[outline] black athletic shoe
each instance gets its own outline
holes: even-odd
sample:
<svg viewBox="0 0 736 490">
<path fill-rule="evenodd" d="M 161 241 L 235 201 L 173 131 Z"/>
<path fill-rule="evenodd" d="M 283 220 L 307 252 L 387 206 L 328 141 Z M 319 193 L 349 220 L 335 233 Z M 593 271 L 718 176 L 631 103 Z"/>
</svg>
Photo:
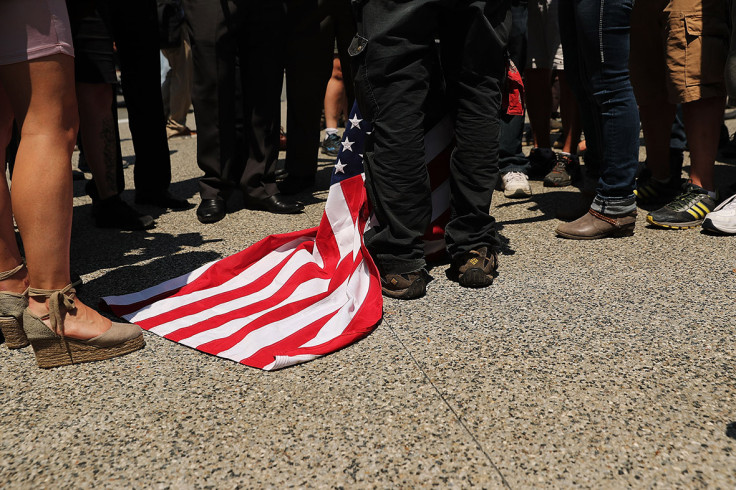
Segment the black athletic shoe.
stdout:
<svg viewBox="0 0 736 490">
<path fill-rule="evenodd" d="M 341 139 L 339 135 L 334 133 L 327 136 L 327 138 L 323 141 L 321 145 L 323 153 L 330 156 L 337 156 L 339 152 L 341 143 Z"/>
<path fill-rule="evenodd" d="M 640 177 L 637 181 L 634 193 L 639 204 L 665 203 L 670 201 L 676 197 L 680 192 L 682 187 L 682 183 L 680 178 L 671 178 L 668 182 L 664 183 L 654 180 L 649 172 L 645 169 Z"/>
<path fill-rule="evenodd" d="M 92 206 L 92 214 L 96 226 L 102 228 L 115 228 L 123 230 L 144 230 L 152 228 L 155 226 L 154 220 L 151 216 L 143 214 L 137 211 L 116 195 L 103 200 L 94 200 Z"/>
<path fill-rule="evenodd" d="M 706 215 L 716 208 L 715 199 L 711 198 L 706 190 L 687 181 L 682 188 L 682 193 L 669 203 L 663 207 L 648 214 L 647 221 L 653 225 L 665 228 L 684 229 L 696 227 L 701 225 Z"/>
<path fill-rule="evenodd" d="M 528 157 L 530 165 L 529 175 L 535 177 L 544 177 L 553 169 L 557 162 L 557 158 L 555 152 L 548 148 L 533 148 L 530 152 Z"/>
<path fill-rule="evenodd" d="M 409 300 L 419 298 L 426 294 L 427 275 L 426 270 L 422 269 L 417 271 L 401 274 L 381 274 L 381 281 L 382 291 L 384 295 L 392 298 Z"/>
</svg>

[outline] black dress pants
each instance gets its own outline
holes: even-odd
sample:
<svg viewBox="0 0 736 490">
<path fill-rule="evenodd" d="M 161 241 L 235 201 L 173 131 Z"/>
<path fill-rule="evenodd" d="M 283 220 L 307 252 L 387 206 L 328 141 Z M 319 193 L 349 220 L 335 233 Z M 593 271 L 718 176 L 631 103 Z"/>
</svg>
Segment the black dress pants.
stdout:
<svg viewBox="0 0 736 490">
<path fill-rule="evenodd" d="M 286 0 L 288 41 L 286 50 L 287 120 L 288 147 L 286 157 L 286 169 L 291 179 L 313 179 L 316 173 L 319 147 L 320 120 L 326 87 L 331 76 L 335 42 L 337 43 L 350 108 L 354 99 L 349 57 L 347 50 L 356 30 L 349 0 Z"/>
<path fill-rule="evenodd" d="M 197 149 L 198 165 L 205 174 L 200 180 L 200 192 L 202 199 L 226 198 L 238 186 L 246 195 L 255 199 L 264 199 L 278 193 L 274 173 L 278 152 L 280 120 L 280 95 L 283 76 L 284 24 L 284 4 L 278 0 L 184 0 L 183 4 L 190 31 L 194 69 L 192 98 L 198 134 Z M 242 135 L 236 135 L 236 104 L 240 105 L 244 121 Z M 241 95 L 236 97 L 237 79 L 241 84 Z M 235 76 L 239 65 L 240 77 Z"/>
<path fill-rule="evenodd" d="M 357 10 L 358 35 L 350 50 L 359 64 L 356 78 L 356 96 L 363 115 L 373 123 L 373 131 L 366 152 L 367 189 L 380 224 L 365 242 L 382 273 L 404 273 L 417 270 L 425 266 L 422 237 L 431 220 L 431 189 L 425 164 L 424 135 L 427 96 L 432 75 L 441 69 L 445 79 L 447 102 L 455 123 L 456 148 L 451 157 L 451 218 L 446 227 L 447 248 L 451 258 L 482 246 L 495 248 L 498 244 L 494 218 L 489 215 L 491 197 L 498 178 L 498 147 L 501 88 L 505 75 L 504 52 L 510 26 L 510 2 L 503 0 L 416 0 L 409 2 L 390 0 L 363 1 Z M 440 60 L 436 57 L 435 38 L 440 40 Z"/>
<path fill-rule="evenodd" d="M 155 194 L 166 192 L 171 182 L 171 163 L 166 131 L 166 117 L 164 113 L 160 81 L 160 65 L 157 9 L 155 0 L 106 0 L 109 6 L 112 29 L 121 67 L 121 81 L 129 116 L 129 123 L 136 159 L 134 170 L 134 180 L 136 192 Z"/>
</svg>

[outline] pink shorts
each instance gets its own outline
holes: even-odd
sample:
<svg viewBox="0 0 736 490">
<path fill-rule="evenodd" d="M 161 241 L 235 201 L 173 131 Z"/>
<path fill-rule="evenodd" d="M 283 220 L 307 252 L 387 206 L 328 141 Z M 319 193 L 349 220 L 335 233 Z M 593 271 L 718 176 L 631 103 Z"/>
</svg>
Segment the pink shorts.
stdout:
<svg viewBox="0 0 736 490">
<path fill-rule="evenodd" d="M 65 0 L 0 0 L 0 65 L 22 62 L 56 54 L 74 55 L 70 25 Z"/>
</svg>

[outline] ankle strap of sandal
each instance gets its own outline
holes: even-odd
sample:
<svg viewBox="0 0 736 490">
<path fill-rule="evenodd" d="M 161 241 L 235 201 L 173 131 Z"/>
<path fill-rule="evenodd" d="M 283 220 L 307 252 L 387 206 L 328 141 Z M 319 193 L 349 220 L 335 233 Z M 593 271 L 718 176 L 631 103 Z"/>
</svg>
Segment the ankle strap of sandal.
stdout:
<svg viewBox="0 0 736 490">
<path fill-rule="evenodd" d="M 18 266 L 8 271 L 4 271 L 0 272 L 0 281 L 5 280 L 11 277 L 25 267 L 25 263 L 21 262 Z"/>
<path fill-rule="evenodd" d="M 76 292 L 72 284 L 69 284 L 61 289 L 48 290 L 29 287 L 28 292 L 29 296 L 43 296 L 49 298 L 49 314 L 43 317 L 44 319 L 48 316 L 50 321 L 52 330 L 64 338 L 63 327 L 63 321 L 61 308 L 63 307 L 65 311 L 72 311 L 76 309 L 74 300 Z"/>
</svg>

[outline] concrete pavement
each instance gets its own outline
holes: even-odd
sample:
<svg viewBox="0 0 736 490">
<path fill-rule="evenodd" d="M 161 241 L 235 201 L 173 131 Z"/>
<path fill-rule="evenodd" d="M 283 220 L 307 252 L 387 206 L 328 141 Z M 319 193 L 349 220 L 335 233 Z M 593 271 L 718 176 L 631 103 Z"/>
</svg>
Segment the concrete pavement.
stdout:
<svg viewBox="0 0 736 490">
<path fill-rule="evenodd" d="M 641 211 L 634 238 L 581 242 L 555 238 L 555 211 L 577 199 L 576 188 L 546 189 L 534 181 L 534 196 L 527 200 L 509 200 L 496 191 L 492 209 L 505 244 L 495 285 L 484 290 L 466 290 L 445 278 L 446 265 L 433 267 L 427 297 L 411 302 L 385 300 L 383 323 L 365 340 L 325 358 L 274 373 L 266 373 L 204 354 L 146 333 L 146 349 L 113 361 L 43 370 L 37 368 L 30 348 L 12 352 L 0 347 L 0 485 L 6 488 L 106 487 L 115 488 L 426 487 L 528 488 L 591 487 L 736 488 L 736 303 L 736 237 L 706 235 L 699 230 L 667 231 L 649 228 Z M 308 205 L 303 215 L 281 216 L 243 209 L 238 197 L 230 202 L 231 213 L 220 223 L 201 226 L 192 211 L 157 214 L 157 228 L 146 233 L 94 229 L 82 183 L 75 183 L 72 266 L 86 281 L 79 295 L 93 305 L 103 296 L 137 291 L 235 252 L 268 235 L 317 225 L 327 191 L 301 195 Z M 172 190 L 198 204 L 195 138 L 170 140 L 175 180 Z M 736 165 L 718 164 L 718 182 L 736 182 Z M 331 161 L 324 159 L 318 177 L 326 189 Z M 122 127 L 124 155 L 133 155 L 127 127 Z M 132 167 L 125 174 L 132 188 Z"/>
</svg>

